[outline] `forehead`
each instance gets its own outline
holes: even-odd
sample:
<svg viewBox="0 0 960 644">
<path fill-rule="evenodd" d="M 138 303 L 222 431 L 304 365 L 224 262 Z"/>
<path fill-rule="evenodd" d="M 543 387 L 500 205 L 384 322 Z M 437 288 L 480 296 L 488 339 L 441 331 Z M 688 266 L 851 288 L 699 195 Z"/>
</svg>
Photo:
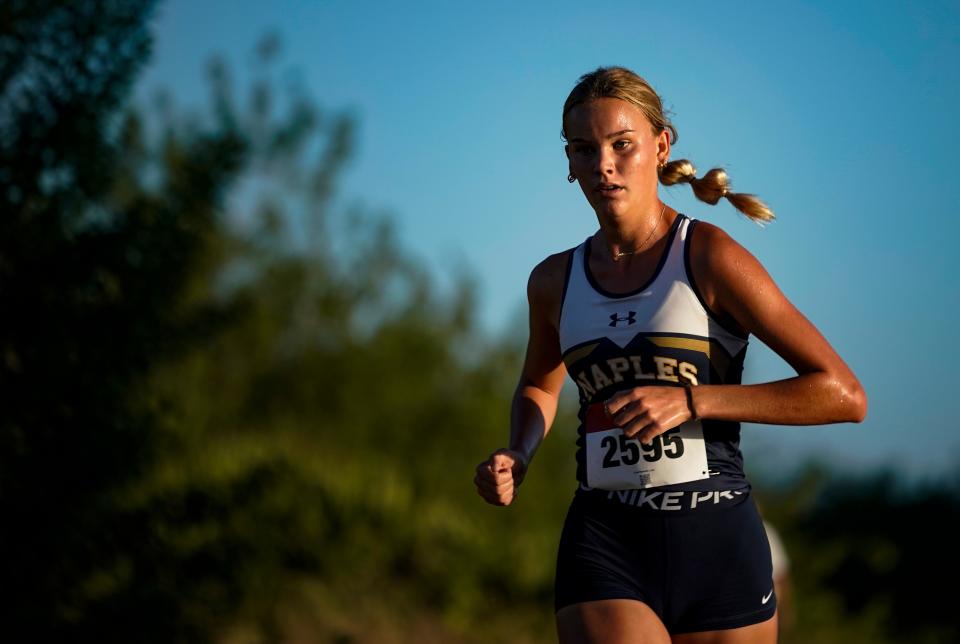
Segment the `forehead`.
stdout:
<svg viewBox="0 0 960 644">
<path fill-rule="evenodd" d="M 653 130 L 650 122 L 638 107 L 627 101 L 616 98 L 598 98 L 575 106 L 568 112 L 564 120 L 564 128 L 567 138 L 600 139 L 611 133 L 626 130 L 633 130 L 638 134 L 648 134 Z"/>
</svg>

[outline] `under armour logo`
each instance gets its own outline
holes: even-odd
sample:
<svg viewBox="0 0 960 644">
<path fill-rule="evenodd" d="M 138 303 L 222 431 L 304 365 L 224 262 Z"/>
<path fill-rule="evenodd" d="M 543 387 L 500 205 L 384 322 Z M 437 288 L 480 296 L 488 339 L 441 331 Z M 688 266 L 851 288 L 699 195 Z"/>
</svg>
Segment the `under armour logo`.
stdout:
<svg viewBox="0 0 960 644">
<path fill-rule="evenodd" d="M 626 321 L 628 325 L 633 325 L 636 321 L 636 311 L 628 311 L 626 316 L 621 316 L 616 313 L 611 314 L 610 317 L 611 322 L 609 324 L 610 327 L 616 327 L 618 323 L 622 321 Z"/>
</svg>

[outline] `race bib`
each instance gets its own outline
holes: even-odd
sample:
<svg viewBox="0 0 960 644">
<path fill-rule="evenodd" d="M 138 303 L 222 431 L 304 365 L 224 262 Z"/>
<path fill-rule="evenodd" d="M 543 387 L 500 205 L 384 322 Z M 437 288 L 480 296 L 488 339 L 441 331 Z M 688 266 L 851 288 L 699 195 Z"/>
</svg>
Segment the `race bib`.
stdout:
<svg viewBox="0 0 960 644">
<path fill-rule="evenodd" d="M 654 438 L 651 445 L 643 445 L 638 439 L 628 439 L 621 430 L 605 412 L 602 403 L 596 403 L 588 407 L 584 423 L 586 455 L 587 483 L 590 487 L 611 490 L 651 488 L 709 478 L 706 452 L 701 423 L 697 421 L 687 422 Z"/>
</svg>

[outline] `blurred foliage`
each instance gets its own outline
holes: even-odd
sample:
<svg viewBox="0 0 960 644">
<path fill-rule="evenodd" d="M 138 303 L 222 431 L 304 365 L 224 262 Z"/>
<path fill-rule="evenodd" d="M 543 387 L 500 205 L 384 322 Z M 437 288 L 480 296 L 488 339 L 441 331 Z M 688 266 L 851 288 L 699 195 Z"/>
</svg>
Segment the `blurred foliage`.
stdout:
<svg viewBox="0 0 960 644">
<path fill-rule="evenodd" d="M 551 578 L 560 525 L 573 485 L 571 408 L 538 455 L 520 501 L 509 511 L 488 507 L 472 491 L 472 467 L 506 439 L 509 400 L 517 377 L 523 337 L 487 339 L 474 322 L 474 277 L 460 269 L 453 293 L 445 294 L 396 240 L 389 218 L 338 206 L 336 186 L 354 148 L 351 115 L 323 110 L 296 84 L 277 89 L 278 38 L 269 36 L 259 45 L 245 100 L 239 100 L 226 64 L 210 63 L 210 108 L 202 115 L 182 111 L 166 96 L 149 108 L 128 105 L 128 89 L 149 55 L 152 1 L 102 1 L 8 2 L 0 7 L 0 494 L 5 579 L 2 604 L 5 641 L 199 642 L 310 641 L 482 641 L 492 632 L 505 642 L 553 641 Z M 928 571 L 956 568 L 945 526 L 958 517 L 956 485 L 898 493 L 887 478 L 843 481 L 812 468 L 804 479 L 760 494 L 766 515 L 780 527 L 793 559 L 798 621 L 786 642 L 946 641 L 959 635 L 944 595 L 924 592 Z"/>
<path fill-rule="evenodd" d="M 905 484 L 899 482 L 890 470 L 856 478 L 834 474 L 810 465 L 799 479 L 778 489 L 769 488 L 760 496 L 765 515 L 779 527 L 791 557 L 798 623 L 788 642 L 917 642 L 932 643 L 960 641 L 960 623 L 952 609 L 952 596 L 942 590 L 957 569 L 958 559 L 950 527 L 960 521 L 960 480 Z"/>
</svg>

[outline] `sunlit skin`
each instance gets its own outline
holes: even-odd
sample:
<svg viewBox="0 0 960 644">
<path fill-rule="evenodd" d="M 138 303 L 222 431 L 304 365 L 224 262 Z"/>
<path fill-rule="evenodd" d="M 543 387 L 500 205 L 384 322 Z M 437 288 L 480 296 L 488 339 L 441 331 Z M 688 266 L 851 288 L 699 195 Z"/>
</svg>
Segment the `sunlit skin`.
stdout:
<svg viewBox="0 0 960 644">
<path fill-rule="evenodd" d="M 729 328 L 756 336 L 789 364 L 798 375 L 778 381 L 747 385 L 700 385 L 692 388 L 693 406 L 700 418 L 769 424 L 806 425 L 863 421 L 867 407 L 866 395 L 854 374 L 811 322 L 789 302 L 757 259 L 719 228 L 701 221 L 689 239 L 691 270 L 708 306 Z M 625 292 L 652 277 L 676 213 L 658 199 L 657 163 L 668 161 L 671 146 L 666 132 L 654 133 L 648 120 L 637 107 L 620 99 L 604 98 L 573 107 L 564 121 L 570 170 L 596 214 L 600 229 L 592 239 L 590 270 L 606 291 Z M 477 466 L 474 480 L 480 496 L 493 505 L 511 505 L 536 450 L 552 426 L 566 372 L 559 345 L 559 312 L 570 250 L 549 256 L 533 269 L 527 287 L 530 331 L 525 359 L 512 404 L 509 448 L 499 449 Z M 563 608 L 556 616 L 561 643 L 672 642 L 676 644 L 769 644 L 776 641 L 776 617 L 748 627 L 670 636 L 654 613 L 644 603 L 627 599 L 586 602 Z M 647 442 L 693 417 L 683 387 L 644 386 L 623 390 L 606 401 L 605 408 L 626 435 Z M 614 184 L 622 188 L 611 193 L 597 192 L 597 186 Z M 615 262 L 615 252 L 639 250 Z"/>
<path fill-rule="evenodd" d="M 581 189 L 596 213 L 602 234 L 596 241 L 608 244 L 610 250 L 606 254 L 634 250 L 649 238 L 655 224 L 663 204 L 657 194 L 657 165 L 669 157 L 670 147 L 667 131 L 655 135 L 649 122 L 638 108 L 620 99 L 603 98 L 572 107 L 565 121 L 568 143 L 565 147 L 571 173 L 577 178 Z M 601 190 L 610 184 L 621 187 L 612 191 Z M 660 223 L 661 230 L 668 230 L 661 217 Z"/>
</svg>

